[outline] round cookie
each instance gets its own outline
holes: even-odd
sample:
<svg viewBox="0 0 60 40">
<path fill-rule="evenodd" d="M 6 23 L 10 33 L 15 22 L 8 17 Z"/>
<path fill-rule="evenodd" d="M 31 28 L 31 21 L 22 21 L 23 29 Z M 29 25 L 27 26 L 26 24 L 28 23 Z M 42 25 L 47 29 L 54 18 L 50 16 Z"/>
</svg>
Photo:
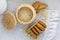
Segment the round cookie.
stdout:
<svg viewBox="0 0 60 40">
<path fill-rule="evenodd" d="M 28 4 L 22 4 L 17 8 L 16 13 L 16 17 L 19 23 L 24 24 L 24 25 L 29 24 L 34 20 L 36 15 L 36 11 L 35 11 L 34 7 Z"/>
<path fill-rule="evenodd" d="M 2 20 L 3 24 L 6 29 L 13 29 L 14 28 L 16 24 L 16 19 L 15 17 L 12 13 L 8 12 L 7 12 L 3 15 Z"/>
</svg>

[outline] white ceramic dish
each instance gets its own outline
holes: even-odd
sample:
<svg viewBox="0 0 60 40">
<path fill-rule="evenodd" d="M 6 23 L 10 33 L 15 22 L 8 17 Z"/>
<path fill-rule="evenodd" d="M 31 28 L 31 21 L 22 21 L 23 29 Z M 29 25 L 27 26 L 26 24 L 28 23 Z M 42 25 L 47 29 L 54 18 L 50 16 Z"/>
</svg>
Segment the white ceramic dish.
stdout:
<svg viewBox="0 0 60 40">
<path fill-rule="evenodd" d="M 28 25 L 22 25 L 18 23 L 16 27 L 14 30 L 7 30 L 3 27 L 3 25 L 2 25 L 2 20 L 1 20 L 2 19 L 2 16 L 0 16 L 0 40 L 34 40 L 33 39 L 27 36 L 27 34 L 25 32 L 23 32 L 21 30 L 25 29 L 26 27 L 28 27 Z M 48 12 L 48 16 L 49 17 L 46 23 L 47 24 L 47 28 L 46 31 L 41 35 L 38 37 L 38 40 L 52 40 L 52 39 L 55 35 L 56 34 L 56 28 L 57 28 L 58 21 L 56 23 L 55 22 L 53 26 L 51 26 L 53 24 L 51 23 L 51 18 L 52 18 L 51 14 L 54 15 L 56 13 L 58 14 L 56 16 L 58 16 L 59 12 L 57 10 L 54 10 L 54 9 L 56 9 L 54 4 L 56 3 L 54 2 L 55 0 L 51 0 L 49 1 L 49 0 L 47 0 L 45 1 L 45 0 L 43 0 L 40 2 L 47 3 L 49 6 L 48 9 L 49 11 L 47 11 Z M 16 7 L 19 6 L 20 4 L 22 4 L 22 3 L 29 3 L 29 4 L 32 4 L 34 1 L 36 1 L 36 0 L 33 0 L 31 1 L 31 0 L 24 0 L 23 2 L 22 0 L 8 0 L 8 9 L 9 11 L 14 12 L 16 11 Z M 37 21 L 37 20 L 42 20 L 39 15 L 37 15 L 36 20 L 35 20 L 32 24 L 29 24 L 32 25 L 35 21 Z M 56 19 L 58 20 L 58 17 L 56 17 Z M 55 20 L 55 17 L 53 17 L 54 20 Z M 50 10 L 51 9 L 51 11 Z M 52 6 L 51 6 L 52 5 Z M 53 10 L 52 9 L 53 9 Z"/>
<path fill-rule="evenodd" d="M 6 12 L 7 6 L 7 1 L 5 0 L 0 0 L 0 14 L 2 14 L 5 10 Z"/>
</svg>

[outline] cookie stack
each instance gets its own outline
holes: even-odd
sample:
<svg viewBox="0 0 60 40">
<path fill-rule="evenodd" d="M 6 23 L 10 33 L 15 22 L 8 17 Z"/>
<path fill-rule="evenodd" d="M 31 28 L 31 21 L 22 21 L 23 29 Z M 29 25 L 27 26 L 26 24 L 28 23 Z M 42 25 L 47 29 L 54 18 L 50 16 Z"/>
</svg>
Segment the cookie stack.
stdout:
<svg viewBox="0 0 60 40">
<path fill-rule="evenodd" d="M 46 24 L 41 21 L 39 21 L 34 24 L 29 28 L 28 28 L 26 32 L 29 34 L 27 35 L 29 35 L 36 39 L 38 35 L 42 33 L 44 30 L 45 32 Z"/>
</svg>

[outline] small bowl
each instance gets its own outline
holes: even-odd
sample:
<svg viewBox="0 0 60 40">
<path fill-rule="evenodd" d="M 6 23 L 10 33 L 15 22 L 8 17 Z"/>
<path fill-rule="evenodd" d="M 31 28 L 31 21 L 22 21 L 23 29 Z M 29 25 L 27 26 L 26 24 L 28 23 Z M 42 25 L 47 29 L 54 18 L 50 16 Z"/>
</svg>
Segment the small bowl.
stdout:
<svg viewBox="0 0 60 40">
<path fill-rule="evenodd" d="M 36 13 L 35 9 L 30 5 L 28 4 L 24 4 L 20 5 L 17 9 L 16 13 L 16 17 L 19 23 L 24 24 L 29 24 L 30 23 L 35 19 Z"/>
</svg>

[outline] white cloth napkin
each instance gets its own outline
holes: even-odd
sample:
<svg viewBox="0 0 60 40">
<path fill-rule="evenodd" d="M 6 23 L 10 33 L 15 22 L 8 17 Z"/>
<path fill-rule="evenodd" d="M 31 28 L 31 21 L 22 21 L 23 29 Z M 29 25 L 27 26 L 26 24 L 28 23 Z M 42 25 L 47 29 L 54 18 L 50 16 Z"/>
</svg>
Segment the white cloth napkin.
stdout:
<svg viewBox="0 0 60 40">
<path fill-rule="evenodd" d="M 43 40 L 50 40 L 55 36 L 57 27 L 59 20 L 59 11 L 57 10 L 48 10 L 48 14 L 49 12 L 48 17 L 46 23 L 47 21 L 47 27 L 44 38 Z"/>
</svg>

